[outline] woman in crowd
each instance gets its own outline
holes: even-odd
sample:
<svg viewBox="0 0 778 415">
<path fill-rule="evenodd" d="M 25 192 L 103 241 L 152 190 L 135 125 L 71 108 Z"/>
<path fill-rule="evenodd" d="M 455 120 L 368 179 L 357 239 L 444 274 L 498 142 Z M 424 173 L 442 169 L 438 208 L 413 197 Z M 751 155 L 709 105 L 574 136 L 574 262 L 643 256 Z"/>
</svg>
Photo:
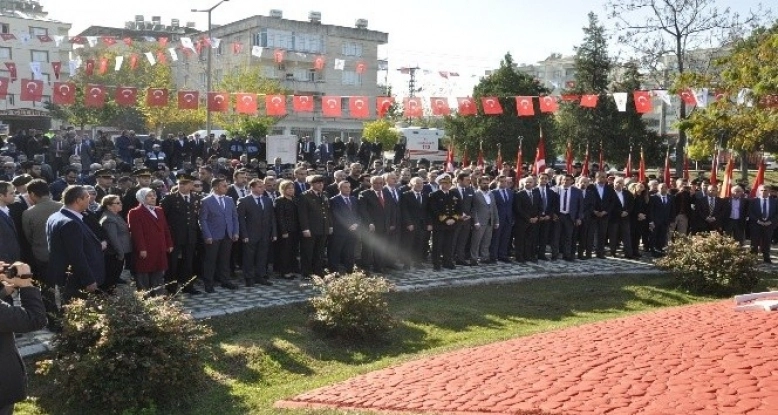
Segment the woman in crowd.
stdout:
<svg viewBox="0 0 778 415">
<path fill-rule="evenodd" d="M 121 198 L 116 195 L 105 195 L 101 201 L 102 209 L 102 215 L 100 219 L 100 224 L 106 235 L 108 244 L 104 252 L 106 269 L 106 276 L 103 290 L 109 292 L 113 291 L 120 278 L 121 273 L 124 267 L 125 259 L 132 251 L 132 242 L 129 227 L 127 223 L 120 215 L 122 208 Z"/>
<path fill-rule="evenodd" d="M 164 283 L 164 274 L 168 267 L 168 255 L 173 249 L 172 239 L 164 213 L 161 207 L 156 206 L 157 198 L 155 191 L 149 188 L 140 188 L 135 195 L 140 204 L 129 211 L 128 219 L 135 258 L 136 286 L 139 291 L 150 291 L 151 296 L 159 294 Z"/>
<path fill-rule="evenodd" d="M 294 196 L 295 192 L 294 185 L 291 180 L 282 180 L 278 187 L 282 195 L 275 200 L 275 212 L 278 229 L 278 254 L 277 263 L 279 264 L 278 271 L 284 278 L 290 279 L 294 278 L 296 254 L 299 250 L 299 226 L 296 206 L 294 200 Z"/>
</svg>

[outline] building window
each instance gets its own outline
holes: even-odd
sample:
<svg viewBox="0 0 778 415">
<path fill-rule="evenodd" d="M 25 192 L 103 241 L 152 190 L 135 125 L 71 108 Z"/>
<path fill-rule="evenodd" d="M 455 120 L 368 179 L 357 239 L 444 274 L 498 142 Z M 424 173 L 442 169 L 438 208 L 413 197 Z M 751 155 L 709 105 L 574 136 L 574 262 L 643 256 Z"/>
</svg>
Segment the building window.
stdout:
<svg viewBox="0 0 778 415">
<path fill-rule="evenodd" d="M 362 56 L 362 45 L 358 43 L 354 42 L 344 42 L 342 45 L 342 54 L 346 56 L 354 56 L 358 57 Z"/>
<path fill-rule="evenodd" d="M 323 39 L 321 35 L 316 34 L 298 33 L 294 33 L 294 50 L 299 52 L 310 53 L 323 53 Z"/>
<path fill-rule="evenodd" d="M 48 29 L 39 27 L 30 27 L 30 35 L 34 37 L 39 36 L 48 35 Z"/>
<path fill-rule="evenodd" d="M 294 36 L 293 32 L 266 28 L 260 30 L 260 32 L 252 37 L 252 46 L 257 46 L 290 50 L 294 50 Z"/>
<path fill-rule="evenodd" d="M 15 105 L 15 98 L 14 94 L 7 94 L 5 98 L 5 101 L 7 105 Z"/>
<path fill-rule="evenodd" d="M 349 85 L 358 86 L 362 84 L 361 75 L 356 73 L 355 71 L 342 71 L 342 85 Z"/>
<path fill-rule="evenodd" d="M 205 87 L 207 84 L 207 75 L 206 73 L 202 73 L 200 74 L 199 75 L 199 79 L 200 85 L 201 87 Z"/>
<path fill-rule="evenodd" d="M 49 62 L 49 55 L 47 51 L 43 51 L 31 50 L 31 61 L 36 62 Z"/>
<path fill-rule="evenodd" d="M 6 23 L 0 23 L 0 33 L 5 34 L 11 33 L 10 32 L 10 25 Z"/>
<path fill-rule="evenodd" d="M 225 42 L 224 41 L 220 41 L 219 44 L 218 48 L 216 48 L 216 55 L 219 56 L 223 54 L 223 46 Z"/>
<path fill-rule="evenodd" d="M 12 49 L 9 47 L 0 47 L 0 59 L 8 59 L 8 60 L 12 59 Z"/>
<path fill-rule="evenodd" d="M 565 77 L 567 78 L 571 78 L 575 76 L 576 72 L 576 70 L 574 69 L 566 69 L 565 72 Z"/>
</svg>

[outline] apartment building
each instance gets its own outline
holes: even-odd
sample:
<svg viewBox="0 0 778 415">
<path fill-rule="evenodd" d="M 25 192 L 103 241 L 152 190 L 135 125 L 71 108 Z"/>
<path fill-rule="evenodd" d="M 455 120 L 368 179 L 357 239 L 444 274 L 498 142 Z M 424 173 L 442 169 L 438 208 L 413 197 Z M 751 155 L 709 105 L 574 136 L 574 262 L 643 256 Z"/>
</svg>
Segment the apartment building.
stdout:
<svg viewBox="0 0 778 415">
<path fill-rule="evenodd" d="M 52 62 L 60 62 L 60 79 L 67 79 L 69 54 L 71 45 L 67 37 L 72 24 L 51 19 L 37 0 L 0 0 L 0 77 L 11 78 L 11 73 L 7 64 L 15 64 L 17 81 L 10 83 L 5 99 L 0 99 L 0 134 L 5 134 L 8 129 L 11 134 L 22 129 L 51 129 L 52 120 L 43 104 L 51 100 L 51 90 L 55 77 Z M 33 79 L 31 62 L 36 62 L 40 67 L 40 73 L 43 84 L 42 98 L 40 102 L 21 101 L 22 79 Z"/>
<path fill-rule="evenodd" d="M 315 105 L 313 113 L 296 114 L 292 111 L 291 96 L 287 100 L 288 115 L 279 119 L 273 130 L 272 134 L 292 134 L 300 136 L 309 136 L 319 142 L 322 136 L 327 136 L 331 142 L 337 137 L 360 137 L 365 120 L 349 116 L 347 96 L 369 96 L 370 119 L 376 119 L 375 96 L 384 94 L 386 89 L 378 83 L 378 72 L 386 69 L 386 61 L 378 60 L 378 47 L 388 42 L 388 33 L 368 29 L 368 20 L 358 18 L 351 27 L 322 23 L 322 15 L 318 12 L 310 12 L 307 20 L 294 20 L 284 17 L 282 10 L 271 10 L 268 16 L 258 15 L 212 28 L 210 37 L 219 40 L 218 48 L 212 49 L 212 88 L 229 72 L 246 66 L 259 67 L 264 77 L 276 80 L 292 95 L 341 96 L 342 117 L 335 118 L 322 116 L 320 99 L 314 98 Z M 178 88 L 196 89 L 203 93 L 207 83 L 207 51 L 203 50 L 198 59 L 186 59 L 175 73 Z M 262 47 L 261 57 L 252 53 L 252 47 Z M 284 54 L 280 64 L 274 56 L 277 50 Z M 321 69 L 316 68 L 316 59 L 324 59 Z M 343 61 L 342 69 L 335 69 L 336 60 Z"/>
</svg>

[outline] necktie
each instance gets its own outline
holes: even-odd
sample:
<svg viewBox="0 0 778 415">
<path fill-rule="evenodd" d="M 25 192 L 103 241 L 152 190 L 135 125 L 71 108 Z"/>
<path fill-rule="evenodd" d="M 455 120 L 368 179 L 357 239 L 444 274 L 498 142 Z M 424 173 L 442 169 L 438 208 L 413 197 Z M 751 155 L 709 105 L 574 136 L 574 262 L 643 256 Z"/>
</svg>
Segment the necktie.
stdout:
<svg viewBox="0 0 778 415">
<path fill-rule="evenodd" d="M 502 196 L 505 202 L 506 200 L 506 203 L 508 199 L 507 197 L 507 193 L 505 189 L 502 189 Z"/>
<path fill-rule="evenodd" d="M 397 193 L 395 189 L 392 189 L 393 198 L 395 202 L 395 204 L 398 200 L 398 198 Z"/>
<path fill-rule="evenodd" d="M 224 201 L 224 197 L 222 196 L 223 197 L 219 197 L 219 201 L 222 209 L 225 210 L 226 208 L 225 202 Z"/>
<path fill-rule="evenodd" d="M 241 189 L 240 191 L 241 193 L 241 197 L 245 197 L 245 189 Z"/>
<path fill-rule="evenodd" d="M 381 191 L 376 191 L 377 194 L 381 205 L 383 207 L 385 202 Z"/>
<path fill-rule="evenodd" d="M 351 209 L 351 205 L 350 202 L 349 197 L 343 196 L 343 198 L 348 208 Z"/>
<path fill-rule="evenodd" d="M 666 201 L 666 196 L 662 196 L 662 203 L 665 204 L 666 204 L 667 200 Z"/>
<path fill-rule="evenodd" d="M 190 196 L 186 195 L 184 197 L 186 203 L 188 204 L 189 202 L 189 197 Z"/>
<path fill-rule="evenodd" d="M 762 214 L 764 219 L 766 219 L 768 215 L 767 212 L 767 200 L 768 199 L 764 198 L 762 200 Z"/>
<path fill-rule="evenodd" d="M 565 213 L 567 213 L 569 212 L 568 205 L 568 194 L 569 190 L 565 189 L 564 191 L 563 202 L 563 208 Z"/>
<path fill-rule="evenodd" d="M 709 206 L 711 211 L 711 213 L 714 207 L 715 202 L 713 197 L 710 197 L 709 200 Z"/>
<path fill-rule="evenodd" d="M 262 201 L 261 197 L 257 197 L 256 199 L 255 197 L 256 203 L 262 208 L 260 209 L 264 210 L 264 205 Z"/>
<path fill-rule="evenodd" d="M 422 203 L 421 194 L 418 192 L 416 192 L 416 197 L 417 201 L 419 204 L 420 206 Z"/>
<path fill-rule="evenodd" d="M 546 198 L 545 189 L 541 189 L 541 192 L 542 206 L 544 213 L 546 209 Z"/>
<path fill-rule="evenodd" d="M 526 191 L 529 198 L 531 204 L 534 205 L 534 198 L 532 193 L 531 190 L 528 190 Z"/>
</svg>

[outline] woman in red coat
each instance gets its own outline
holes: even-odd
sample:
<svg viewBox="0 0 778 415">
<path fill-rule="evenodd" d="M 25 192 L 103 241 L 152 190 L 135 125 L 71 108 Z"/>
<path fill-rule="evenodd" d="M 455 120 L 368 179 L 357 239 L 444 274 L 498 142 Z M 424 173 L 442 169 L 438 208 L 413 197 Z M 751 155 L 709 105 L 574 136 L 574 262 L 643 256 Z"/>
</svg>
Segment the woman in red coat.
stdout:
<svg viewBox="0 0 778 415">
<path fill-rule="evenodd" d="M 136 197 L 140 204 L 128 212 L 128 221 L 135 254 L 136 287 L 138 291 L 149 291 L 152 296 L 160 293 L 164 283 L 164 274 L 168 267 L 168 255 L 173 249 L 173 243 L 166 219 L 162 208 L 156 206 L 156 192 L 149 188 L 142 188 L 136 192 Z"/>
</svg>

